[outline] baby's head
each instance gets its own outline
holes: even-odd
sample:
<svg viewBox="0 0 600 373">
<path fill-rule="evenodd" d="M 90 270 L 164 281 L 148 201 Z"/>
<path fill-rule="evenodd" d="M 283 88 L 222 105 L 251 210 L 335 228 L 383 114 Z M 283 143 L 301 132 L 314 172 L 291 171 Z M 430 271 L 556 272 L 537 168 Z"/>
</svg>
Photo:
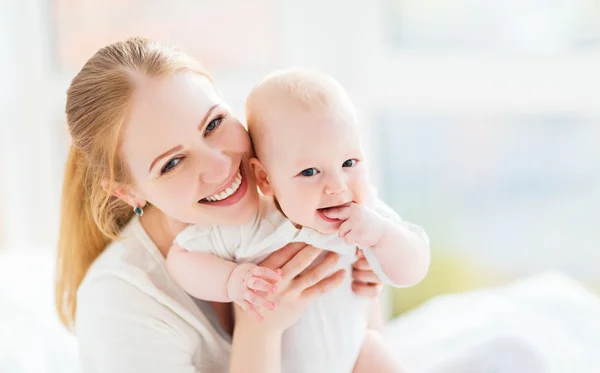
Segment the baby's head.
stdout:
<svg viewBox="0 0 600 373">
<path fill-rule="evenodd" d="M 258 160 L 251 161 L 258 185 L 264 195 L 274 195 L 284 214 L 294 223 L 315 229 L 323 233 L 335 233 L 340 225 L 341 221 L 329 219 L 322 214 L 323 209 L 353 202 L 364 203 L 368 197 L 369 186 L 364 155 L 361 148 L 354 107 L 341 85 L 327 75 L 304 69 L 295 69 L 275 73 L 268 76 L 252 91 L 247 101 L 246 110 L 248 127 Z"/>
</svg>

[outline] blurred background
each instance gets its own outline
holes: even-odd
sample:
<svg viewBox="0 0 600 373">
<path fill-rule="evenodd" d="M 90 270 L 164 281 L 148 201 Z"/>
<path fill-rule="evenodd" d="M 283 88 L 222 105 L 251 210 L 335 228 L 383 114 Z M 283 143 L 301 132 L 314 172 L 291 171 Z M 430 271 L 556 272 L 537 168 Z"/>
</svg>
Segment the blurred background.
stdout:
<svg viewBox="0 0 600 373">
<path fill-rule="evenodd" d="M 172 43 L 204 62 L 226 99 L 242 118 L 245 95 L 267 73 L 280 67 L 309 66 L 331 74 L 344 85 L 358 109 L 375 183 L 386 201 L 406 219 L 424 226 L 431 238 L 432 260 L 429 276 L 415 288 L 387 290 L 383 310 L 392 318 L 425 302 L 433 296 L 498 285 L 545 271 L 561 271 L 594 291 L 600 291 L 600 173 L 600 0 L 324 0 L 224 0 L 119 0 L 1 0 L 0 5 L 0 113 L 0 310 L 0 372 L 73 371 L 74 364 L 50 358 L 60 351 L 74 348 L 72 337 L 59 326 L 53 307 L 53 257 L 57 238 L 62 172 L 69 142 L 64 115 L 65 92 L 72 78 L 97 48 L 126 37 L 140 35 Z M 23 359 L 32 345 L 45 352 L 46 360 Z"/>
</svg>

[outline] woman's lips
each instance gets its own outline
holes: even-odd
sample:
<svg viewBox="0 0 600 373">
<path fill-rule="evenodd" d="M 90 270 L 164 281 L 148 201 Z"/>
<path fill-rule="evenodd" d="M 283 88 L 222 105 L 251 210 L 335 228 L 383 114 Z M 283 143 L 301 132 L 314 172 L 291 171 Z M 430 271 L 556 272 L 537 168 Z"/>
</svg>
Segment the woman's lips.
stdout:
<svg viewBox="0 0 600 373">
<path fill-rule="evenodd" d="M 240 171 L 242 178 L 241 182 L 238 188 L 234 193 L 227 197 L 221 200 L 217 201 L 211 201 L 201 200 L 197 202 L 200 204 L 215 206 L 225 206 L 232 205 L 240 201 L 244 197 L 246 193 L 248 188 L 247 175 L 242 163 L 240 167 Z M 229 183 L 222 189 L 225 189 L 234 179 L 237 172 L 231 178 Z"/>
</svg>

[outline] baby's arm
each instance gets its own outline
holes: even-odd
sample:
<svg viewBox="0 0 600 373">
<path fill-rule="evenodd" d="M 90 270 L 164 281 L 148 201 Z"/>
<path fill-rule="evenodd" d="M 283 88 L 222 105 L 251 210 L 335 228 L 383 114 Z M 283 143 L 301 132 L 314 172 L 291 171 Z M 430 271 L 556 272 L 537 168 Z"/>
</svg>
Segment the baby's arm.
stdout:
<svg viewBox="0 0 600 373">
<path fill-rule="evenodd" d="M 194 297 L 208 301 L 227 302 L 233 301 L 246 311 L 253 313 L 260 321 L 262 317 L 259 308 L 275 309 L 275 304 L 256 293 L 256 291 L 275 292 L 277 282 L 281 279 L 280 274 L 267 268 L 258 266 L 251 263 L 237 264 L 207 253 L 197 252 L 190 252 L 182 248 L 178 244 L 174 244 L 167 255 L 166 266 L 171 276 L 182 286 L 184 290 Z"/>
<path fill-rule="evenodd" d="M 410 223 L 396 222 L 384 216 L 367 206 L 354 203 L 347 206 L 331 209 L 325 214 L 329 217 L 344 220 L 339 229 L 339 235 L 349 244 L 356 244 L 362 247 L 366 258 L 373 269 L 379 275 L 385 275 L 384 281 L 394 286 L 411 286 L 421 281 L 427 273 L 430 257 L 428 240 L 424 233 L 416 229 L 411 229 Z"/>
</svg>

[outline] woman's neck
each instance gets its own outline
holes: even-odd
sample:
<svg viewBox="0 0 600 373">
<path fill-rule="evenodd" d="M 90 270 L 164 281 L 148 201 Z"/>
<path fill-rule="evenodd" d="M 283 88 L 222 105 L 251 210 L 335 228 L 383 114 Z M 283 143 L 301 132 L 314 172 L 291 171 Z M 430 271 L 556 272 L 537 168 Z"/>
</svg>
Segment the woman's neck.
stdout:
<svg viewBox="0 0 600 373">
<path fill-rule="evenodd" d="M 144 214 L 140 219 L 141 225 L 162 254 L 166 257 L 170 249 L 177 234 L 185 228 L 187 224 L 175 220 L 169 217 L 153 206 L 149 206 L 145 208 Z"/>
</svg>

